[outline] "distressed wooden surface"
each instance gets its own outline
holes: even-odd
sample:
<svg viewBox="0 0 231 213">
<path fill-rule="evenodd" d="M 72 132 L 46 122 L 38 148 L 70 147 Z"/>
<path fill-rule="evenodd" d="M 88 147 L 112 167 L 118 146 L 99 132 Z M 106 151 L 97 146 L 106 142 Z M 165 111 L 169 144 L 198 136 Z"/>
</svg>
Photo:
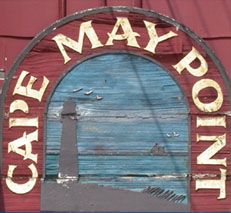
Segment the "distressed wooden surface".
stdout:
<svg viewBox="0 0 231 213">
<path fill-rule="evenodd" d="M 38 77 L 45 76 L 50 80 L 50 84 L 42 102 L 27 100 L 30 110 L 29 116 L 34 116 L 37 112 L 39 119 L 39 143 L 32 148 L 39 154 L 38 169 L 39 175 L 43 176 L 43 146 L 46 141 L 43 134 L 43 123 L 49 95 L 51 94 L 60 78 L 78 62 L 90 56 L 101 53 L 110 52 L 127 51 L 136 54 L 143 55 L 164 65 L 169 72 L 180 86 L 188 103 L 190 115 L 190 126 L 191 144 L 189 145 L 191 152 L 191 175 L 199 174 L 204 171 L 214 174 L 219 174 L 219 166 L 211 166 L 205 168 L 196 164 L 196 158 L 206 147 L 196 145 L 196 116 L 203 114 L 193 103 L 191 95 L 191 88 L 198 79 L 185 72 L 179 76 L 171 65 L 178 63 L 181 58 L 191 50 L 192 45 L 198 49 L 208 62 L 209 68 L 206 78 L 214 79 L 221 85 L 224 96 L 224 102 L 217 114 L 227 115 L 227 129 L 216 128 L 209 131 L 223 134 L 227 132 L 227 141 L 230 141 L 230 108 L 230 103 L 228 97 L 229 92 L 224 84 L 224 80 L 221 73 L 208 55 L 204 50 L 184 33 L 173 27 L 159 20 L 139 14 L 133 13 L 114 12 L 113 14 L 104 13 L 81 18 L 79 20 L 71 22 L 59 28 L 55 29 L 33 48 L 22 63 L 16 69 L 14 73 L 14 77 L 10 80 L 8 89 L 5 94 L 6 98 L 4 108 L 6 113 L 9 111 L 9 106 L 12 101 L 21 97 L 12 95 L 16 81 L 22 70 L 27 70 L 34 76 Z M 92 50 L 89 41 L 85 42 L 82 55 L 72 51 L 68 50 L 68 54 L 73 59 L 67 65 L 63 64 L 63 60 L 61 55 L 55 44 L 51 39 L 59 33 L 64 33 L 74 39 L 77 37 L 79 26 L 83 21 L 92 20 L 97 33 L 104 44 L 107 40 L 107 32 L 111 32 L 114 24 L 116 16 L 128 16 L 134 31 L 138 32 L 142 36 L 137 39 L 142 49 L 137 49 L 127 46 L 125 41 L 117 41 L 114 46 L 105 47 Z M 195 190 L 195 179 L 191 179 L 190 186 L 190 190 L 191 210 L 198 211 L 206 210 L 211 211 L 226 211 L 230 209 L 230 180 L 228 177 L 227 182 L 227 199 L 217 201 L 218 190 Z M 12 132 L 8 125 L 10 119 L 6 115 L 3 126 L 3 158 L 4 158 L 2 171 L 3 179 L 6 177 L 8 165 L 13 164 L 20 165 L 17 174 L 25 180 L 31 175 L 25 167 L 31 162 L 25 161 L 18 157 L 8 153 L 7 148 L 7 143 L 21 136 L 25 128 L 18 129 Z M 3 181 L 2 188 L 4 196 L 3 200 L 4 210 L 11 211 L 15 211 L 24 208 L 23 200 L 31 201 L 35 206 L 27 207 L 27 210 L 38 210 L 40 201 L 40 182 L 38 181 L 33 191 L 28 194 L 21 197 L 10 192 Z M 178 37 L 159 44 L 155 54 L 149 53 L 143 50 L 149 40 L 143 24 L 143 19 L 158 23 L 158 33 L 163 34 L 171 30 L 178 33 Z M 82 94 L 82 99 L 78 100 L 84 102 L 89 106 L 94 102 L 98 105 L 108 98 L 100 93 L 98 94 L 104 98 L 101 100 L 96 100 L 94 96 L 96 91 L 91 95 L 86 97 L 82 92 L 72 94 L 73 96 L 77 94 Z M 229 143 L 216 157 L 220 158 L 227 155 L 231 151 L 231 147 Z M 140 150 L 146 153 L 147 148 L 152 148 L 151 142 L 155 143 L 151 136 L 150 139 Z M 134 107 L 134 97 L 128 93 L 126 101 Z M 94 154 L 97 149 L 102 152 L 102 148 L 86 147 L 82 146 L 83 150 L 91 150 Z M 230 158 L 227 158 L 227 178 L 230 174 Z M 80 155 L 80 162 L 82 157 L 93 157 L 92 152 Z M 52 141 L 56 140 L 53 136 L 56 132 L 51 130 L 50 137 Z M 113 104 L 108 101 L 107 105 L 111 111 L 113 108 Z M 205 98 L 213 98 L 215 93 L 211 92 Z M 58 121 L 58 113 L 56 118 L 51 118 L 50 123 Z M 23 116 L 19 112 L 15 112 L 13 116 Z M 91 85 L 83 91 L 89 93 Z M 208 132 L 206 128 L 201 128 L 200 132 Z M 122 93 L 116 97 L 119 103 Z M 93 113 L 98 113 L 98 108 L 93 109 Z M 166 134 L 170 131 L 168 129 L 162 133 Z M 87 176 L 84 180 L 91 182 Z M 87 118 L 83 123 L 87 125 Z M 155 100 L 155 97 L 151 97 L 150 100 Z M 160 111 L 155 111 L 158 116 Z M 138 109 L 134 109 L 135 115 Z M 61 128 L 61 124 L 55 124 Z M 214 205 L 206 205 L 211 202 Z M 21 207 L 15 210 L 15 206 Z M 56 104 L 49 106 L 56 107 Z M 123 126 L 122 130 L 128 126 Z M 50 171 L 55 171 L 55 167 Z M 107 114 L 108 110 L 103 112 Z M 121 119 L 127 119 L 122 116 Z M 147 118 L 150 114 L 145 115 Z M 57 134 L 57 142 L 59 137 Z M 14 202 L 14 206 L 10 204 Z M 98 127 L 98 122 L 95 126 Z M 107 128 L 107 123 L 104 124 Z M 56 158 L 56 155 L 51 156 Z M 135 128 L 131 126 L 128 128 Z M 99 85 L 102 86 L 103 82 Z M 97 157 L 100 157 L 98 153 Z"/>
<path fill-rule="evenodd" d="M 60 120 L 60 111 L 63 106 L 63 102 L 70 99 L 76 103 L 76 110 L 78 115 L 77 132 L 69 132 L 69 136 L 77 133 L 78 155 L 77 161 L 81 183 L 90 183 L 137 191 L 141 191 L 148 187 L 160 187 L 167 190 L 172 190 L 177 194 L 188 196 L 187 178 L 189 162 L 188 161 L 188 111 L 184 97 L 179 87 L 163 68 L 148 60 L 137 56 L 126 54 L 107 54 L 90 59 L 78 65 L 69 72 L 57 87 L 51 99 L 48 112 L 46 170 L 47 178 L 51 175 L 57 175 L 59 168 L 58 164 L 59 160 L 62 126 Z M 164 153 L 152 153 L 152 148 L 157 144 L 164 149 Z M 187 204 L 187 198 L 183 201 Z M 102 98 L 97 100 L 97 96 Z"/>
</svg>

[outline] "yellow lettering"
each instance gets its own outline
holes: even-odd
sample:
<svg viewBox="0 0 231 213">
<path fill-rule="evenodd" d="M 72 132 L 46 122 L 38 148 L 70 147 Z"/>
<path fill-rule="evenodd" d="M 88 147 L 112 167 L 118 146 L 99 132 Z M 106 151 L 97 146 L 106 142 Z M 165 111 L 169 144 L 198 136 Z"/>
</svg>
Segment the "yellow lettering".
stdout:
<svg viewBox="0 0 231 213">
<path fill-rule="evenodd" d="M 209 180 L 196 180 L 196 190 L 201 189 L 219 189 L 220 191 L 218 199 L 222 199 L 226 198 L 226 170 L 222 169 L 220 169 L 221 173 L 221 177 L 220 180 L 213 180 L 215 179 Z"/>
<path fill-rule="evenodd" d="M 25 113 L 28 113 L 29 111 L 29 110 L 28 106 L 26 102 L 22 100 L 15 100 L 11 103 L 10 107 L 10 111 L 9 109 L 10 113 L 12 113 L 16 111 L 16 110 L 20 110 Z"/>
<path fill-rule="evenodd" d="M 34 141 L 38 141 L 38 130 L 35 130 L 35 131 L 27 135 L 26 132 L 24 132 L 22 137 L 15 140 L 9 143 L 8 144 L 8 153 L 10 152 L 14 152 L 24 157 L 24 160 L 29 159 L 30 159 L 37 163 L 37 154 L 33 154 L 32 151 L 32 144 L 30 144 Z M 25 150 L 18 148 L 22 146 L 25 146 Z"/>
<path fill-rule="evenodd" d="M 72 59 L 67 55 L 67 53 L 64 47 L 65 46 L 66 46 L 75 51 L 81 54 L 83 45 L 84 37 L 85 33 L 92 45 L 92 49 L 100 47 L 104 46 L 103 45 L 99 40 L 97 35 L 93 27 L 92 26 L 92 21 L 89 21 L 85 22 L 80 25 L 78 42 L 62 34 L 59 34 L 52 38 L 56 43 L 64 59 L 64 65 Z"/>
<path fill-rule="evenodd" d="M 211 159 L 211 157 L 212 157 L 222 149 L 226 144 L 226 134 L 225 134 L 221 136 L 202 136 L 197 134 L 197 142 L 202 141 L 206 141 L 215 142 L 210 146 L 203 152 L 197 157 L 197 164 L 201 164 L 216 165 L 222 165 L 226 167 L 227 166 L 226 159 L 227 158 L 221 159 Z"/>
<path fill-rule="evenodd" d="M 12 179 L 14 171 L 17 166 L 13 165 L 9 165 L 8 170 L 6 181 L 6 183 L 9 189 L 13 192 L 17 194 L 23 194 L 27 193 L 32 190 L 35 184 L 36 184 L 37 176 L 38 178 L 38 173 L 36 167 L 35 168 L 34 164 L 30 164 L 28 167 L 30 170 L 32 174 L 32 175 L 26 183 L 21 184 L 15 183 Z"/>
<path fill-rule="evenodd" d="M 140 36 L 139 34 L 133 31 L 129 21 L 128 18 L 124 17 L 117 17 L 117 21 L 111 33 L 108 33 L 109 38 L 105 45 L 113 45 L 113 40 L 127 40 L 127 44 L 128 46 L 137 47 L 139 48 L 140 47 L 138 43 L 137 44 L 136 36 Z M 120 26 L 121 26 L 122 29 L 124 33 L 122 34 L 116 34 Z"/>
<path fill-rule="evenodd" d="M 221 89 L 218 83 L 213 80 L 209 79 L 201 79 L 193 85 L 192 92 L 192 97 L 195 104 L 201 111 L 206 112 L 213 112 L 218 111 L 221 107 L 223 103 L 223 94 Z M 204 89 L 211 87 L 215 89 L 217 93 L 217 98 L 213 101 L 209 103 L 202 103 L 199 98 L 199 92 Z"/>
<path fill-rule="evenodd" d="M 180 75 L 184 69 L 185 69 L 194 76 L 199 77 L 204 75 L 208 70 L 208 66 L 206 61 L 200 53 L 193 47 L 192 48 L 192 49 L 180 62 L 173 66 Z M 194 61 L 196 60 L 197 58 L 200 62 L 200 66 L 197 68 L 193 68 L 190 64 Z"/>
<path fill-rule="evenodd" d="M 224 116 L 219 116 L 211 117 L 205 116 L 207 117 L 197 117 L 197 127 L 204 126 L 219 126 L 226 127 L 226 117 Z"/>
<path fill-rule="evenodd" d="M 148 29 L 148 34 L 150 39 L 148 44 L 144 49 L 150 52 L 155 53 L 156 46 L 161 42 L 173 37 L 177 36 L 177 34 L 171 31 L 166 34 L 159 37 L 156 30 L 156 24 L 146 21 L 144 21 L 147 31 Z"/>
<path fill-rule="evenodd" d="M 40 101 L 41 101 L 43 95 L 49 83 L 49 80 L 45 77 L 43 77 L 43 81 L 41 86 L 39 90 L 32 89 L 33 84 L 34 84 L 37 79 L 33 76 L 31 76 L 29 81 L 27 85 L 28 86 L 22 86 L 23 79 L 30 73 L 26 71 L 22 71 L 17 82 L 14 90 L 13 95 L 17 94 L 28 97 L 36 99 Z"/>
<path fill-rule="evenodd" d="M 11 127 L 20 126 L 28 126 L 32 127 L 33 126 L 38 128 L 38 117 L 34 118 L 10 118 L 9 121 L 9 125 L 10 129 Z"/>
</svg>

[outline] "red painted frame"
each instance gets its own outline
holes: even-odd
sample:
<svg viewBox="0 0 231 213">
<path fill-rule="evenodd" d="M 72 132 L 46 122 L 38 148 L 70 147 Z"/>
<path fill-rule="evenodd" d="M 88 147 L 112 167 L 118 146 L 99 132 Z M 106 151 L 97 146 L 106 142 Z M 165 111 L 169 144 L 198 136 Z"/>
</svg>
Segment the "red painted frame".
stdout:
<svg viewBox="0 0 231 213">
<path fill-rule="evenodd" d="M 1 119 L 2 147 L 3 156 L 2 169 L 2 187 L 1 196 L 3 211 L 40 211 L 40 196 L 41 180 L 43 176 L 44 152 L 44 125 L 46 108 L 49 97 L 53 92 L 61 77 L 77 62 L 93 55 L 116 51 L 125 51 L 144 56 L 156 61 L 166 68 L 179 85 L 187 98 L 189 106 L 191 122 L 190 125 L 191 156 L 190 192 L 190 205 L 191 211 L 222 211 L 226 212 L 230 210 L 231 196 L 230 168 L 231 164 L 230 159 L 227 159 L 227 179 L 226 184 L 227 194 L 227 198 L 222 200 L 217 200 L 217 190 L 195 190 L 195 175 L 205 171 L 219 176 L 219 166 L 198 166 L 196 163 L 196 157 L 206 148 L 203 146 L 198 146 L 196 142 L 196 133 L 203 133 L 210 134 L 214 132 L 227 135 L 227 143 L 230 138 L 231 121 L 227 113 L 230 109 L 230 83 L 222 66 L 217 58 L 201 39 L 188 29 L 171 19 L 155 13 L 140 9 L 121 7 L 115 8 L 105 8 L 97 9 L 75 14 L 55 23 L 46 30 L 35 38 L 24 52 L 18 59 L 9 73 L 7 80 L 5 81 L 1 103 L 2 114 Z M 9 112 L 9 106 L 15 99 L 22 99 L 26 101 L 29 107 L 29 113 L 25 116 L 29 118 L 37 115 L 39 119 L 39 136 L 37 145 L 33 143 L 33 148 L 38 154 L 38 162 L 37 166 L 39 177 L 34 188 L 26 194 L 20 195 L 11 192 L 6 186 L 5 181 L 9 164 L 14 164 L 19 166 L 16 172 L 15 182 L 25 182 L 31 175 L 27 167 L 31 162 L 30 160 L 22 161 L 21 157 L 17 156 L 13 153 L 8 153 L 7 147 L 9 142 L 22 136 L 23 131 L 32 132 L 34 129 L 30 127 L 15 128 L 9 128 L 9 117 L 23 117 L 22 112 L 16 111 L 11 115 Z M 64 65 L 62 56 L 52 38 L 59 33 L 62 33 L 73 39 L 78 38 L 78 30 L 81 23 L 89 20 L 93 20 L 93 26 L 101 42 L 105 44 L 107 40 L 107 33 L 111 31 L 116 21 L 116 16 L 128 17 L 134 31 L 142 36 L 136 39 L 142 48 L 140 49 L 127 46 L 125 41 L 116 41 L 113 46 L 106 46 L 94 49 L 90 49 L 91 43 L 85 39 L 82 55 L 75 52 L 68 52 L 69 56 L 73 59 L 68 63 Z M 224 102 L 221 108 L 214 115 L 222 115 L 226 116 L 227 128 L 215 127 L 209 130 L 205 127 L 196 128 L 196 115 L 206 116 L 206 113 L 202 113 L 193 103 L 191 91 L 194 83 L 205 77 L 214 80 L 221 86 L 224 96 Z M 31 73 L 29 74 L 39 79 L 35 86 L 39 88 L 42 81 L 42 76 L 46 76 L 50 82 L 41 102 L 27 98 L 23 98 L 18 95 L 13 95 L 13 91 L 19 76 L 24 69 Z M 209 65 L 209 70 L 204 77 L 196 77 L 185 72 L 180 76 L 171 65 L 177 64 L 190 50 L 193 45 L 204 57 Z M 144 29 L 143 20 L 158 23 L 158 33 L 162 34 L 171 30 L 179 35 L 178 36 L 159 44 L 155 54 L 143 50 L 149 39 L 147 33 Z M 221 158 L 231 152 L 231 147 L 228 142 L 226 146 L 216 157 Z M 207 97 L 212 98 L 215 94 L 209 93 Z"/>
</svg>

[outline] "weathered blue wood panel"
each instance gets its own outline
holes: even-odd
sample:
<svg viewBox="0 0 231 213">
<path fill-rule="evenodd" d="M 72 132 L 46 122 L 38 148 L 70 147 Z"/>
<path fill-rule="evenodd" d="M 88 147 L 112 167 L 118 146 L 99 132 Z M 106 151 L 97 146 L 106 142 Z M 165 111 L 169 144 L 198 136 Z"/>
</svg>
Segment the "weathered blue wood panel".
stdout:
<svg viewBox="0 0 231 213">
<path fill-rule="evenodd" d="M 90 59 L 73 68 L 69 74 L 65 76 L 56 89 L 51 99 L 48 112 L 46 170 L 46 175 L 57 175 L 62 126 L 60 115 L 64 101 L 70 99 L 76 103 L 78 116 L 77 127 L 78 162 L 80 182 L 89 183 L 127 189 L 135 191 L 141 191 L 149 186 L 170 189 L 179 194 L 187 195 L 188 153 L 188 115 L 186 103 L 183 94 L 169 74 L 156 64 L 146 59 L 137 56 L 126 54 L 107 54 Z"/>
</svg>

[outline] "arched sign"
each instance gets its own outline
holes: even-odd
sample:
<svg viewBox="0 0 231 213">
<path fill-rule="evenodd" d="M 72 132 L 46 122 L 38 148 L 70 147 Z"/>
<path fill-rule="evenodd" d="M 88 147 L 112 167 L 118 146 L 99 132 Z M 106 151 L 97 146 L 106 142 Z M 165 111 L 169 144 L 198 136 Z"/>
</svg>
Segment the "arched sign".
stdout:
<svg viewBox="0 0 231 213">
<path fill-rule="evenodd" d="M 135 8 L 114 7 L 95 9 L 77 13 L 58 21 L 36 37 L 14 64 L 5 82 L 1 104 L 2 165 L 1 170 L 2 177 L 1 196 L 2 211 L 188 211 L 230 211 L 230 205 L 230 135 L 230 83 L 219 61 L 201 39 L 185 27 L 173 20 L 153 12 Z"/>
</svg>

